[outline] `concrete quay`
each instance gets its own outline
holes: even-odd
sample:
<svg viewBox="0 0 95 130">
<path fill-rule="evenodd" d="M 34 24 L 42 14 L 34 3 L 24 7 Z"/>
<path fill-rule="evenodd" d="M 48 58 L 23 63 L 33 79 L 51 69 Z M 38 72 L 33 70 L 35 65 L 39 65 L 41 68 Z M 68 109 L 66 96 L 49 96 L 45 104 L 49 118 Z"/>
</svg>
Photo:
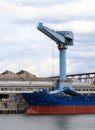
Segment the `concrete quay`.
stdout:
<svg viewBox="0 0 95 130">
<path fill-rule="evenodd" d="M 0 101 L 0 114 L 20 114 L 25 113 L 26 109 L 27 109 L 28 105 L 24 100 L 25 99 L 21 99 L 17 101 L 9 100 L 4 100 Z"/>
</svg>

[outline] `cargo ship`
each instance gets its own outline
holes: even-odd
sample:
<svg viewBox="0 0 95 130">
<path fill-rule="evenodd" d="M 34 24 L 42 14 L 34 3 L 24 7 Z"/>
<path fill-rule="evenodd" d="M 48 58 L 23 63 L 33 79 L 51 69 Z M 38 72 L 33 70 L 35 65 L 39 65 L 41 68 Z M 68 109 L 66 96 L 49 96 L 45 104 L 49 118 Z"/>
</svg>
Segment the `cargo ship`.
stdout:
<svg viewBox="0 0 95 130">
<path fill-rule="evenodd" d="M 65 31 L 55 31 L 48 28 L 42 25 L 42 23 L 38 23 L 40 24 L 37 26 L 38 29 L 50 38 L 55 41 L 58 46 L 59 53 L 60 55 L 59 57 L 60 61 L 59 66 L 60 64 L 60 72 L 59 79 L 58 81 L 54 83 L 54 86 L 55 90 L 50 92 L 47 92 L 44 88 L 42 91 L 31 93 L 22 93 L 22 95 L 26 101 L 29 105 L 29 107 L 26 111 L 27 114 L 84 114 L 95 113 L 95 95 L 91 94 L 92 95 L 84 95 L 80 93 L 79 93 L 74 90 L 71 82 L 66 82 L 66 52 L 67 46 L 72 46 L 73 44 L 73 35 L 71 32 Z"/>
<path fill-rule="evenodd" d="M 26 101 L 29 105 L 29 107 L 26 111 L 26 114 L 84 114 L 95 113 L 95 95 L 78 95 L 73 93 L 72 95 L 61 95 L 62 92 L 58 93 L 54 93 L 52 94 L 51 92 L 51 94 L 43 90 L 43 91 L 38 92 L 34 93 L 22 93 L 22 95 Z M 66 94 L 67 89 L 66 91 L 64 91 Z"/>
</svg>

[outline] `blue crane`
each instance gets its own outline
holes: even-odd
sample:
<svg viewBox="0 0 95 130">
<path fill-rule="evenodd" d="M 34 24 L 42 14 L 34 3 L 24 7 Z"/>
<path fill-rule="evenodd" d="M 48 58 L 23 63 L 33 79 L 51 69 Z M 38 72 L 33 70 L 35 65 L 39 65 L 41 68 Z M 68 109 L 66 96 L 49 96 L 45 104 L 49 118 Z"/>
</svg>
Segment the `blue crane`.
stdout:
<svg viewBox="0 0 95 130">
<path fill-rule="evenodd" d="M 73 94 L 75 95 L 79 95 L 79 93 L 75 92 L 72 86 L 72 83 L 70 82 L 65 82 L 66 78 L 66 52 L 67 46 L 73 46 L 73 33 L 69 31 L 55 31 L 44 26 L 42 25 L 44 24 L 40 23 L 39 24 L 37 27 L 38 31 L 39 30 L 54 41 L 55 41 L 58 46 L 59 54 L 60 59 L 59 57 L 60 64 L 59 62 L 60 67 L 58 68 L 60 68 L 59 81 L 58 80 L 57 84 L 59 88 L 59 89 L 53 92 L 54 93 L 60 93 L 62 91 L 66 92 L 73 95 Z"/>
</svg>

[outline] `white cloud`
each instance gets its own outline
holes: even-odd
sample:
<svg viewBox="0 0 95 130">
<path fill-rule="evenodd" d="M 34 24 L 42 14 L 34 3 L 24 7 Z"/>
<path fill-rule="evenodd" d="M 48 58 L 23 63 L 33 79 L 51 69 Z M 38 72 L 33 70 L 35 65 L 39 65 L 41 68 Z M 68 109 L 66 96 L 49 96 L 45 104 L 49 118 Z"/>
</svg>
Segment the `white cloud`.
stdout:
<svg viewBox="0 0 95 130">
<path fill-rule="evenodd" d="M 95 1 L 93 0 L 92 1 L 92 2 L 87 1 L 83 0 L 79 0 L 75 1 L 76 0 L 66 2 L 63 1 L 59 2 L 58 0 L 54 1 L 36 1 L 30 0 L 26 2 L 26 0 L 22 0 L 14 1 L 8 0 L 12 2 L 8 3 L 8 1 L 4 1 L 2 5 L 2 1 L 1 3 L 1 10 L 5 15 L 2 16 L 3 20 L 5 17 L 5 20 L 9 20 L 27 23 L 32 23 L 37 22 L 41 20 L 46 22 L 53 23 L 61 22 L 61 23 L 65 21 L 78 20 L 82 19 L 83 20 L 92 20 L 92 18 L 95 18 Z M 23 7 L 21 4 L 15 4 L 17 3 L 26 3 Z M 27 2 L 28 3 L 31 3 L 30 6 L 27 6 Z M 40 4 L 43 6 L 35 6 L 33 5 L 38 5 Z M 45 4 L 46 6 L 43 5 Z M 48 4 L 49 2 L 49 6 Z"/>
<path fill-rule="evenodd" d="M 75 70 L 72 70 L 73 68 L 72 64 L 69 58 L 68 60 L 67 58 L 66 63 L 66 70 L 67 74 L 69 74 L 73 72 Z"/>
<path fill-rule="evenodd" d="M 89 21 L 85 20 L 87 21 L 81 20 L 75 21 L 74 19 L 74 21 L 70 21 L 58 24 L 50 25 L 54 27 L 52 28 L 55 28 L 57 30 L 66 30 L 74 32 L 72 33 L 85 34 L 85 35 L 89 33 L 94 33 L 95 31 L 95 22 L 93 21 Z"/>
<path fill-rule="evenodd" d="M 27 70 L 29 72 L 33 73 L 34 72 L 35 74 L 36 70 L 36 69 L 34 65 L 30 66 L 27 66 L 25 70 Z"/>
<path fill-rule="evenodd" d="M 49 57 L 41 63 L 39 67 L 38 75 L 40 76 L 40 75 L 44 76 L 45 73 L 47 76 L 52 76 L 56 74 L 58 75 L 59 71 L 59 60 L 56 58 L 51 58 Z M 37 70 L 38 70 L 38 69 L 37 68 Z"/>
<path fill-rule="evenodd" d="M 90 57 L 95 57 L 94 49 L 95 47 L 94 43 L 95 23 L 95 2 L 94 0 L 88 1 L 90 0 L 61 0 L 63 1 L 55 0 L 45 0 L 47 1 L 40 0 L 36 1 L 32 0 L 0 0 L 0 56 L 1 62 L 0 67 L 0 71 L 4 70 L 9 69 L 16 71 L 18 71 L 22 69 L 27 69 L 25 70 L 34 71 L 31 73 L 38 74 L 39 76 L 43 75 L 42 76 L 52 75 L 52 42 L 55 46 L 55 55 L 54 60 L 55 62 L 58 57 L 58 51 L 55 43 L 48 38 L 36 29 L 36 26 L 38 22 L 44 22 L 46 26 L 56 29 L 61 30 L 69 30 L 74 32 L 75 46 L 70 48 L 67 50 L 70 54 L 70 61 L 68 57 L 67 58 L 67 72 L 73 73 L 75 70 L 77 73 L 79 66 L 83 66 L 85 69 L 90 70 L 89 66 L 87 69 L 87 60 L 86 60 L 88 57 L 88 61 L 93 62 Z M 55 64 L 55 75 L 59 73 L 59 67 L 57 61 Z M 78 60 L 79 58 L 79 63 L 75 63 L 77 58 Z M 84 44 L 86 44 L 84 49 Z M 92 47 L 87 47 L 88 45 Z M 73 62 L 71 66 L 71 61 Z M 72 60 L 74 57 L 74 61 Z M 94 69 L 93 65 L 92 68 Z M 48 71 L 45 70 L 48 69 Z"/>
<path fill-rule="evenodd" d="M 19 5 L 26 6 L 24 5 L 29 6 L 47 6 L 48 5 L 49 6 L 50 5 L 62 3 L 62 1 L 56 0 L 51 0 L 53 1 L 49 0 L 36 0 L 38 1 L 32 0 L 26 0 L 28 1 L 24 0 L 5 0 L 7 1 L 15 3 Z M 65 3 L 69 2 L 69 0 L 63 0 L 64 4 Z"/>
<path fill-rule="evenodd" d="M 14 3 L 9 3 L 5 1 L 2 1 L 0 0 L 0 20 L 1 18 L 0 23 L 4 24 L 2 23 L 7 23 L 15 20 L 15 14 L 14 10 L 16 7 Z"/>
<path fill-rule="evenodd" d="M 19 66 L 16 64 L 12 64 L 14 63 L 7 65 L 7 69 L 10 70 L 14 71 L 15 70 L 19 70 Z"/>
</svg>

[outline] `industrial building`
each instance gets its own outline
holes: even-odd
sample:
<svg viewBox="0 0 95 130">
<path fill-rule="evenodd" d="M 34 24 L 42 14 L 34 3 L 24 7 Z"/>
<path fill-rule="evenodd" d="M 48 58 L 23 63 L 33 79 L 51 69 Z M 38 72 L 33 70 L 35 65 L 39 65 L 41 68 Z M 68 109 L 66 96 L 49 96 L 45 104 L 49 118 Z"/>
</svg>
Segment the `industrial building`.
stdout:
<svg viewBox="0 0 95 130">
<path fill-rule="evenodd" d="M 4 93 L 2 92 L 9 93 L 7 92 L 14 93 L 12 92 L 16 93 L 20 93 L 24 91 L 30 91 L 34 90 L 32 91 L 38 90 L 44 87 L 48 89 L 48 90 L 52 88 L 53 84 L 52 79 L 50 78 L 40 78 L 35 75 L 32 74 L 26 71 L 22 70 L 17 73 L 12 72 L 7 70 L 7 71 L 4 72 L 0 74 L 0 93 Z"/>
<path fill-rule="evenodd" d="M 58 76 L 54 77 L 50 77 L 44 78 L 38 77 L 35 75 L 27 71 L 23 70 L 20 71 L 16 73 L 7 70 L 7 71 L 4 72 L 0 74 L 0 94 L 8 94 L 12 93 L 17 94 L 24 92 L 24 91 L 29 92 L 31 91 L 32 92 L 41 90 L 42 88 L 46 88 L 49 92 L 52 88 L 53 90 L 54 82 L 59 78 Z M 76 91 L 80 91 L 82 93 L 93 93 L 91 92 L 95 93 L 95 84 L 94 86 L 95 78 L 95 73 L 91 74 L 93 73 L 84 73 L 82 74 L 77 74 L 67 75 L 67 80 L 71 81 L 73 84 L 73 86 Z"/>
</svg>

